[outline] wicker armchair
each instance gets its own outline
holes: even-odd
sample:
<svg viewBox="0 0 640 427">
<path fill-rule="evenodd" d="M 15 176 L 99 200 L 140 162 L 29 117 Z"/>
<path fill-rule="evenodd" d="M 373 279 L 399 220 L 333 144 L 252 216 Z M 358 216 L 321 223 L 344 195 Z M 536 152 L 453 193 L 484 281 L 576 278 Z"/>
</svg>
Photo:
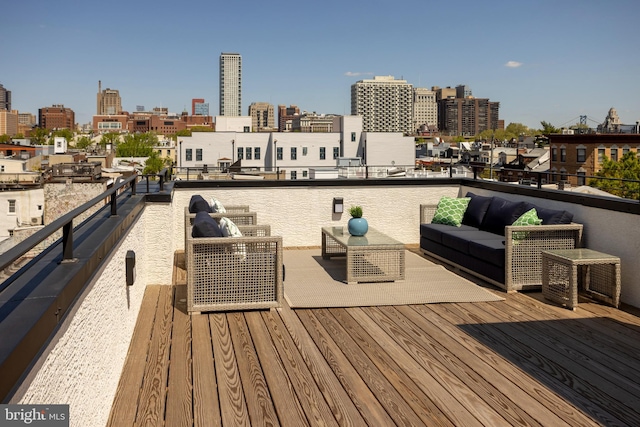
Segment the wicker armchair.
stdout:
<svg viewBox="0 0 640 427">
<path fill-rule="evenodd" d="M 501 283 L 439 256 L 423 251 L 429 255 L 463 270 L 504 289 L 505 291 L 510 292 L 526 289 L 540 288 L 542 284 L 542 252 L 555 249 L 570 249 L 582 247 L 582 239 L 583 225 L 575 223 L 569 224 L 526 226 L 505 226 L 505 282 Z M 421 204 L 420 209 L 420 223 L 430 223 L 437 208 L 437 204 Z M 514 233 L 518 233 L 518 238 L 514 240 Z"/>
<path fill-rule="evenodd" d="M 191 233 L 191 221 L 185 217 L 185 247 L 187 278 L 187 309 L 191 314 L 206 311 L 222 311 L 275 308 L 281 305 L 283 294 L 283 275 L 282 236 L 270 236 L 270 227 L 266 225 L 238 225 L 243 237 L 192 238 Z"/>
</svg>

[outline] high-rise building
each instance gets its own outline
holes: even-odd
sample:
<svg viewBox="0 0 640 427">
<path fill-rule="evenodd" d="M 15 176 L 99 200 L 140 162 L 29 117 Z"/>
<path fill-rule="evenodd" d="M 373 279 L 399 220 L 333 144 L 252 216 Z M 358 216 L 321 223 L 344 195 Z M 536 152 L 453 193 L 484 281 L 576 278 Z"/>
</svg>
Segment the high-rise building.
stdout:
<svg viewBox="0 0 640 427">
<path fill-rule="evenodd" d="M 191 103 L 192 107 L 192 115 L 196 115 L 196 104 L 201 104 L 205 102 L 205 100 L 201 98 L 194 98 Z"/>
<path fill-rule="evenodd" d="M 12 111 L 11 110 L 11 91 L 8 90 L 4 88 L 4 87 L 1 83 L 0 86 L 0 110 Z"/>
<path fill-rule="evenodd" d="M 15 136 L 18 132 L 18 111 L 16 110 L 12 111 L 0 109 L 0 135 L 7 135 L 11 137 Z"/>
<path fill-rule="evenodd" d="M 436 99 L 436 93 L 432 90 L 425 88 L 414 88 L 413 95 L 413 102 L 414 120 L 413 125 L 416 130 L 419 128 L 424 127 L 434 129 L 438 126 L 438 111 Z"/>
<path fill-rule="evenodd" d="M 472 97 L 472 91 L 470 87 L 466 85 L 459 85 L 455 87 L 456 93 L 456 98 L 468 98 Z"/>
<path fill-rule="evenodd" d="M 122 113 L 122 107 L 121 98 L 118 90 L 113 90 L 109 88 L 102 90 L 101 87 L 101 81 L 99 81 L 99 88 L 97 96 L 97 115 L 116 115 Z"/>
<path fill-rule="evenodd" d="M 438 102 L 438 106 L 439 128 L 442 133 L 453 136 L 470 136 L 477 135 L 485 130 L 500 129 L 499 120 L 499 102 L 492 102 L 488 99 L 478 98 L 447 98 Z"/>
<path fill-rule="evenodd" d="M 45 107 L 38 110 L 39 126 L 41 128 L 52 130 L 57 129 L 66 129 L 75 130 L 75 112 L 69 108 L 65 108 L 63 104 L 55 105 L 55 104 L 50 107 Z"/>
<path fill-rule="evenodd" d="M 251 118 L 253 132 L 259 132 L 265 130 L 272 131 L 275 127 L 275 120 L 274 107 L 272 104 L 265 102 L 254 102 L 249 107 L 248 114 Z"/>
<path fill-rule="evenodd" d="M 278 105 L 278 132 L 284 132 L 291 131 L 292 127 L 292 123 L 295 118 L 300 115 L 300 109 L 295 105 L 290 105 L 288 108 L 284 105 Z"/>
<path fill-rule="evenodd" d="M 404 80 L 397 80 L 392 76 L 374 76 L 374 79 L 361 80 L 351 86 L 351 115 L 363 116 L 363 131 L 370 132 L 394 132 L 413 133 L 413 86 Z"/>
<path fill-rule="evenodd" d="M 219 98 L 220 116 L 242 116 L 241 110 L 242 64 L 242 59 L 240 54 L 236 53 L 221 53 L 220 58 L 219 93 Z"/>
</svg>

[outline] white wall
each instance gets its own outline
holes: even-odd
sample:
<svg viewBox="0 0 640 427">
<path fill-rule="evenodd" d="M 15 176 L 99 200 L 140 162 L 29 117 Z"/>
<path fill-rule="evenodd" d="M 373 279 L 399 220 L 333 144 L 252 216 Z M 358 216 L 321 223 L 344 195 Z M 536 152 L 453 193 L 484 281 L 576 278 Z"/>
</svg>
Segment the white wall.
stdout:
<svg viewBox="0 0 640 427">
<path fill-rule="evenodd" d="M 363 136 L 366 140 L 365 147 L 366 145 L 366 164 L 372 166 L 384 166 L 388 165 L 405 166 L 411 166 L 415 165 L 415 149 L 416 149 L 414 137 L 406 137 L 401 133 L 378 133 L 366 132 Z"/>
<path fill-rule="evenodd" d="M 251 127 L 251 116 L 215 116 L 216 131 L 223 132 L 244 132 L 244 128 L 247 127 L 250 131 Z"/>
<path fill-rule="evenodd" d="M 42 224 L 42 218 L 44 211 L 44 192 L 41 187 L 36 189 L 32 189 L 17 191 L 6 191 L 0 192 L 0 238 L 5 238 L 10 235 L 9 231 L 21 226 L 26 226 Z M 15 213 L 9 213 L 9 200 L 15 200 Z M 32 223 L 32 218 L 38 218 L 38 224 Z"/>
</svg>

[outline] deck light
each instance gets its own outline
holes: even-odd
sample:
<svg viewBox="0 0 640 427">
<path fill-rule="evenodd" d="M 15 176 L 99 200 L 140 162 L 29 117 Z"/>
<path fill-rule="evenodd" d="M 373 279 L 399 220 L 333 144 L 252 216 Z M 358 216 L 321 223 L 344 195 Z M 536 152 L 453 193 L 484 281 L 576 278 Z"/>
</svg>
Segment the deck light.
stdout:
<svg viewBox="0 0 640 427">
<path fill-rule="evenodd" d="M 344 205 L 343 198 L 333 198 L 333 213 L 343 213 L 344 211 Z"/>
</svg>

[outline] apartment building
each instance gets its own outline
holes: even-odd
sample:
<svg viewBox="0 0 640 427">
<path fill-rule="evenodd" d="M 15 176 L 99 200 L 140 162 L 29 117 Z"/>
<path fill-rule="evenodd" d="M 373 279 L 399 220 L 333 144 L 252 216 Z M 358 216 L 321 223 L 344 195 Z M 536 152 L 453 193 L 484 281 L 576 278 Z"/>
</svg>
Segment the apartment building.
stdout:
<svg viewBox="0 0 640 427">
<path fill-rule="evenodd" d="M 294 132 L 332 132 L 335 115 L 331 114 L 326 114 L 306 113 L 295 116 L 292 121 L 291 130 Z"/>
<path fill-rule="evenodd" d="M 15 110 L 12 111 L 0 109 L 0 135 L 7 135 L 11 137 L 17 135 L 19 131 L 18 112 Z"/>
<path fill-rule="evenodd" d="M 11 110 L 11 91 L 7 90 L 1 83 L 0 86 L 0 110 L 12 111 Z"/>
<path fill-rule="evenodd" d="M 242 59 L 240 54 L 236 53 L 221 53 L 219 60 L 219 112 L 220 116 L 242 116 L 241 104 L 242 86 Z"/>
<path fill-rule="evenodd" d="M 254 102 L 249 107 L 248 114 L 251 118 L 251 128 L 253 132 L 271 131 L 275 130 L 275 109 L 272 104 L 265 102 Z"/>
<path fill-rule="evenodd" d="M 397 80 L 392 76 L 374 76 L 373 79 L 360 80 L 351 86 L 351 114 L 363 116 L 363 130 L 367 132 L 392 132 L 413 133 L 413 86 L 404 80 Z"/>
<path fill-rule="evenodd" d="M 96 115 L 116 115 L 122 113 L 122 103 L 120 95 L 118 90 L 108 88 L 102 91 L 101 85 L 101 81 L 99 81 L 97 97 L 97 106 Z"/>
<path fill-rule="evenodd" d="M 499 112 L 499 102 L 492 102 L 485 98 L 449 98 L 438 100 L 438 126 L 442 134 L 453 136 L 472 136 L 489 129 L 500 129 Z"/>
<path fill-rule="evenodd" d="M 288 108 L 284 105 L 278 105 L 278 132 L 284 132 L 291 131 L 293 121 L 300 113 L 300 109 L 295 105 L 290 105 Z"/>
<path fill-rule="evenodd" d="M 438 111 L 435 91 L 425 88 L 414 88 L 413 95 L 413 110 L 414 114 L 413 119 L 413 128 L 417 130 L 422 127 L 429 128 L 436 128 L 438 124 Z"/>
<path fill-rule="evenodd" d="M 38 117 L 39 127 L 50 130 L 57 129 L 66 129 L 75 130 L 75 112 L 69 108 L 65 108 L 63 104 L 55 104 L 50 107 L 45 107 L 38 110 Z"/>
<path fill-rule="evenodd" d="M 586 185 L 586 176 L 592 176 L 601 169 L 605 157 L 614 161 L 619 161 L 628 151 L 640 153 L 640 134 L 575 134 L 571 135 L 559 134 L 553 134 L 549 136 L 550 154 L 550 169 L 552 181 L 567 181 L 573 185 Z"/>
</svg>

